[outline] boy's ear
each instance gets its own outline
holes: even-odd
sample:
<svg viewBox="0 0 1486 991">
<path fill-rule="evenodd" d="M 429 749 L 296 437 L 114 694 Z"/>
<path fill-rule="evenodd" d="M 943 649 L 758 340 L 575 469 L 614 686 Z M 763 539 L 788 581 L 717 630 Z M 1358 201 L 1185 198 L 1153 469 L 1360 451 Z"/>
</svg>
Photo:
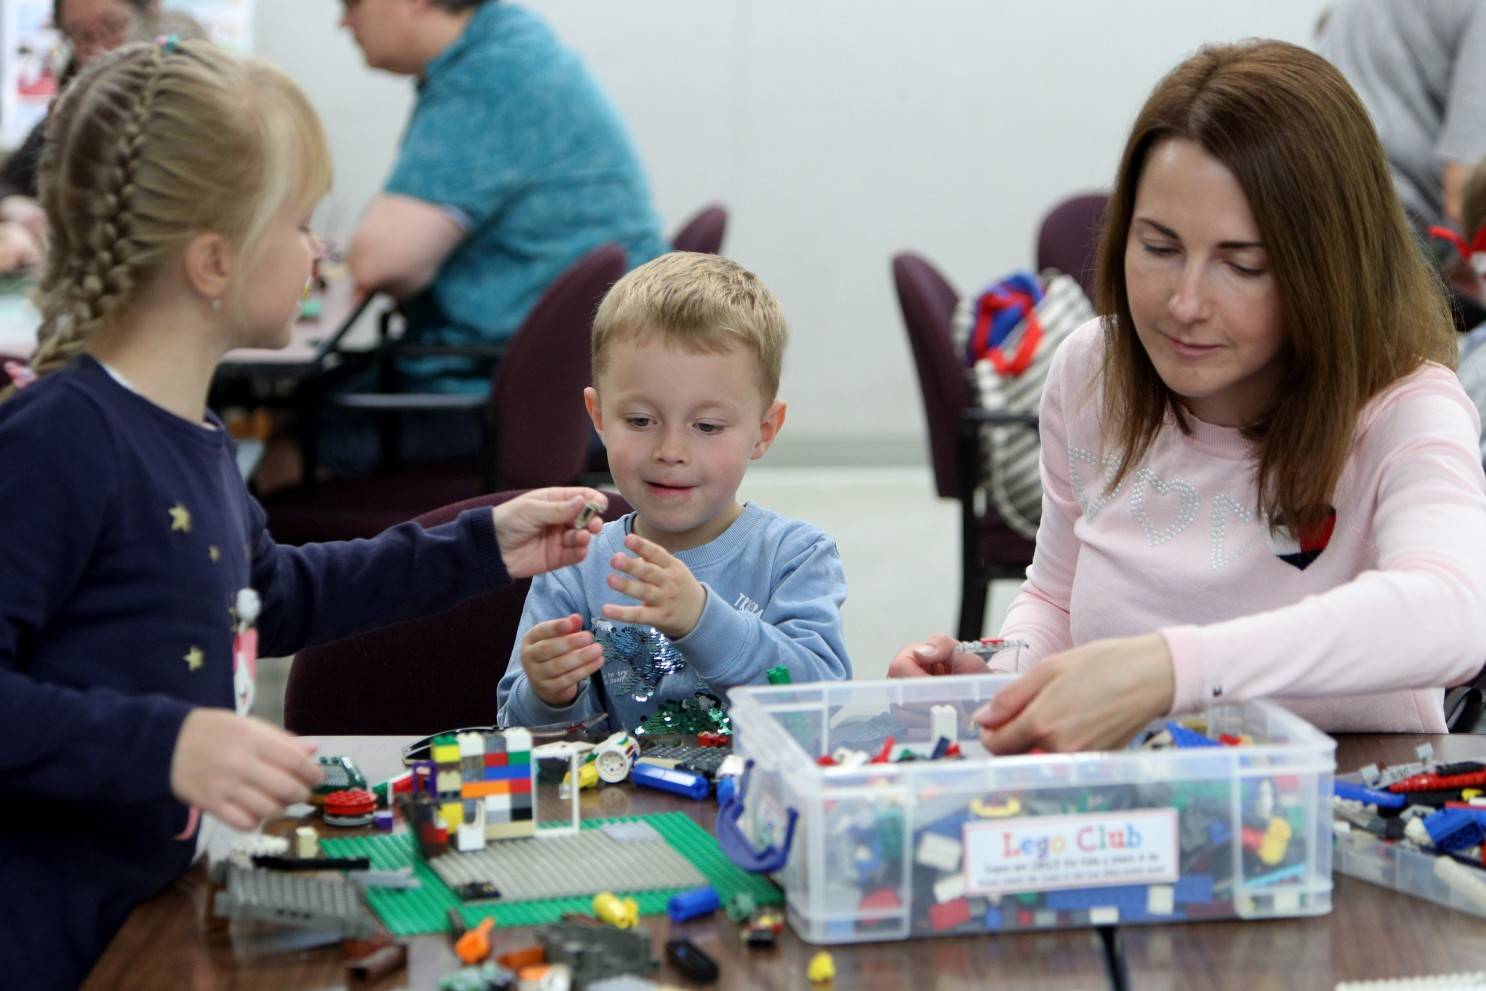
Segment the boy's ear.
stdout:
<svg viewBox="0 0 1486 991">
<path fill-rule="evenodd" d="M 786 416 L 787 404 L 782 400 L 775 399 L 766 412 L 760 426 L 760 439 L 754 446 L 751 455 L 751 460 L 756 460 L 762 457 L 777 436 L 784 424 Z"/>
<path fill-rule="evenodd" d="M 584 390 L 584 399 L 585 407 L 596 432 L 602 441 L 604 432 L 601 408 L 596 388 L 587 386 Z"/>
<path fill-rule="evenodd" d="M 220 300 L 226 295 L 236 264 L 236 252 L 227 238 L 215 232 L 207 231 L 197 235 L 187 244 L 183 256 L 184 275 L 191 288 L 208 300 Z"/>
</svg>

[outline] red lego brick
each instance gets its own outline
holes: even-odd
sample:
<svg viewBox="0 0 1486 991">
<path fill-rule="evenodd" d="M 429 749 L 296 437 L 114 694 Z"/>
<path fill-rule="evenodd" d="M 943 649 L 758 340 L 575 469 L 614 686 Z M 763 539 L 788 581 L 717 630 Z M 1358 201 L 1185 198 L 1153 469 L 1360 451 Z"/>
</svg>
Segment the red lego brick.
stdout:
<svg viewBox="0 0 1486 991">
<path fill-rule="evenodd" d="M 967 898 L 959 898 L 951 901 L 933 905 L 929 911 L 931 924 L 935 930 L 941 931 L 954 928 L 969 922 L 971 916 L 969 904 Z"/>
</svg>

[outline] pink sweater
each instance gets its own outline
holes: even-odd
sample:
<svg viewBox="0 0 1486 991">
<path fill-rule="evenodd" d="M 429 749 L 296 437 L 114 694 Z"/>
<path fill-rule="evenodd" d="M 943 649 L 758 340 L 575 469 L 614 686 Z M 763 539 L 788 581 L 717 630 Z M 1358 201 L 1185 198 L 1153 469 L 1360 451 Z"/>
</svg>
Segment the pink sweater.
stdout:
<svg viewBox="0 0 1486 991">
<path fill-rule="evenodd" d="M 1033 564 L 1000 632 L 1029 642 L 1022 669 L 1073 645 L 1160 630 L 1175 660 L 1174 712 L 1192 711 L 1214 701 L 1274 697 L 1324 730 L 1444 733 L 1443 688 L 1472 680 L 1486 661 L 1486 481 L 1478 455 L 1478 415 L 1452 372 L 1431 363 L 1387 390 L 1366 408 L 1334 495 L 1335 528 L 1325 549 L 1303 570 L 1279 557 L 1258 515 L 1249 444 L 1237 431 L 1192 420 L 1190 436 L 1171 425 L 1112 494 L 1103 493 L 1110 459 L 1100 457 L 1098 370 L 1103 350 L 1102 329 L 1096 319 L 1069 336 L 1053 360 L 1041 409 L 1043 512 Z"/>
</svg>

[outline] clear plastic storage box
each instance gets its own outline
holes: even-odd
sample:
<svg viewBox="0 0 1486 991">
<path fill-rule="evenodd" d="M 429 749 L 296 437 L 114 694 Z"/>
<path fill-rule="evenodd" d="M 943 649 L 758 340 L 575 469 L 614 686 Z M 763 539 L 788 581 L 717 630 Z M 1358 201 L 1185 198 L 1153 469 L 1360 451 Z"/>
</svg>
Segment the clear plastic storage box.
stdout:
<svg viewBox="0 0 1486 991">
<path fill-rule="evenodd" d="M 790 922 L 803 939 L 820 944 L 921 936 L 1220 918 L 1266 918 L 1323 914 L 1331 910 L 1331 805 L 1335 742 L 1279 705 L 1256 703 L 1216 706 L 1199 717 L 1208 735 L 1247 736 L 1251 745 L 994 758 L 982 748 L 968 717 L 1013 678 L 1007 675 L 743 687 L 729 693 L 736 751 L 752 762 L 736 826 L 755 848 L 782 847 L 794 819 L 787 861 L 774 876 L 786 891 Z M 962 759 L 822 767 L 816 760 L 841 748 L 877 753 L 891 736 L 894 756 L 906 748 L 926 757 L 935 745 L 930 722 L 946 723 L 951 705 Z"/>
<path fill-rule="evenodd" d="M 1457 864 L 1448 856 L 1422 849 L 1403 841 L 1389 841 L 1364 830 L 1355 829 L 1336 834 L 1334 851 L 1336 872 L 1477 916 L 1486 917 L 1486 883 L 1476 869 Z M 1344 779 L 1362 783 L 1356 775 L 1349 774 Z"/>
</svg>

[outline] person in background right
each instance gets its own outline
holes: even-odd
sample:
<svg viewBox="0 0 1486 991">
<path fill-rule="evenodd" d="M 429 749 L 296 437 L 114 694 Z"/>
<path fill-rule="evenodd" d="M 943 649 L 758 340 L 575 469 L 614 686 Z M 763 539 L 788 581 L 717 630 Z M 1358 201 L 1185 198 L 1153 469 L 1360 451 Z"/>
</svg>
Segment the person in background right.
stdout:
<svg viewBox="0 0 1486 991">
<path fill-rule="evenodd" d="M 1273 697 L 1327 731 L 1446 732 L 1442 689 L 1477 678 L 1486 655 L 1486 479 L 1478 453 L 1479 419 L 1451 369 L 1458 350 L 1440 283 L 1410 230 L 1366 110 L 1336 68 L 1312 52 L 1279 41 L 1204 48 L 1160 82 L 1141 110 L 1122 156 L 1104 225 L 1096 272 L 1098 317 L 1067 338 L 1054 357 L 1040 414 L 1043 509 L 1034 560 L 1000 633 L 1029 643 L 1017 663 L 1028 670 L 976 714 L 993 753 L 1120 748 L 1153 719 L 1226 702 Z M 889 666 L 892 676 L 984 672 L 988 666 L 941 636 L 902 649 Z"/>
<path fill-rule="evenodd" d="M 1317 28 L 1316 50 L 1341 71 L 1366 107 L 1387 156 L 1400 199 L 1420 233 L 1433 224 L 1458 227 L 1461 222 L 1461 191 L 1472 164 L 1486 154 L 1486 5 L 1476 0 L 1343 0 L 1326 12 Z"/>
<path fill-rule="evenodd" d="M 1463 185 L 1460 234 L 1444 239 L 1447 255 L 1442 268 L 1454 294 L 1472 304 L 1476 314 L 1486 313 L 1486 158 L 1476 164 Z M 1482 419 L 1486 423 L 1486 347 L 1486 318 L 1482 318 L 1461 341 L 1461 354 L 1457 374 Z M 1482 459 L 1486 463 L 1486 432 L 1482 434 L 1480 449 Z"/>
</svg>

